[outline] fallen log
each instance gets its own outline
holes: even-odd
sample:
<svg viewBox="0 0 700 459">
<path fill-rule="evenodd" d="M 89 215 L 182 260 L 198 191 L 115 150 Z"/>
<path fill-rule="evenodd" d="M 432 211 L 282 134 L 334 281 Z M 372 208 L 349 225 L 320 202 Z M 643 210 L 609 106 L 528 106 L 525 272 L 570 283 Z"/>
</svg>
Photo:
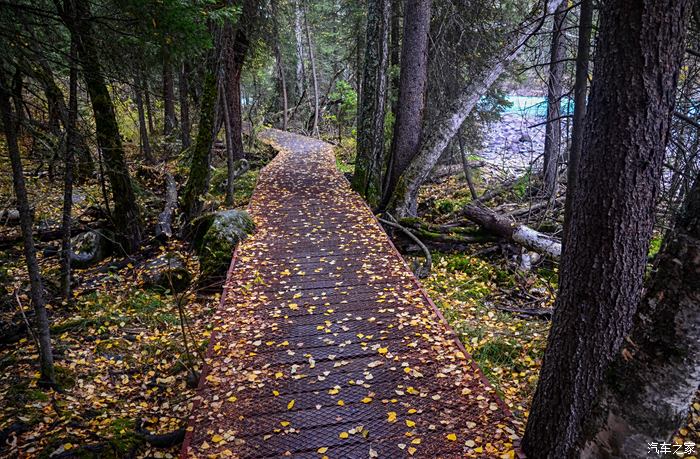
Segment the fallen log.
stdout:
<svg viewBox="0 0 700 459">
<path fill-rule="evenodd" d="M 461 214 L 486 230 L 535 252 L 548 256 L 553 259 L 559 260 L 561 255 L 561 242 L 557 239 L 551 236 L 537 231 L 527 226 L 514 222 L 506 217 L 498 214 L 485 207 L 476 205 L 467 205 L 462 209 Z"/>
<path fill-rule="evenodd" d="M 155 227 L 155 234 L 157 239 L 164 240 L 172 238 L 172 225 L 173 217 L 177 204 L 177 185 L 173 175 L 167 172 L 165 177 L 166 187 L 166 200 L 164 210 L 159 214 L 157 223 Z"/>
<path fill-rule="evenodd" d="M 48 228 L 35 230 L 33 234 L 35 241 L 46 242 L 56 241 L 62 237 L 62 230 L 59 226 L 58 228 Z M 0 250 L 4 250 L 12 247 L 22 242 L 22 234 L 17 232 L 12 232 L 12 234 L 0 234 Z M 98 229 L 104 226 L 104 224 L 97 224 L 88 226 L 84 224 L 74 224 L 71 228 L 71 233 L 80 233 L 94 229 Z"/>
</svg>

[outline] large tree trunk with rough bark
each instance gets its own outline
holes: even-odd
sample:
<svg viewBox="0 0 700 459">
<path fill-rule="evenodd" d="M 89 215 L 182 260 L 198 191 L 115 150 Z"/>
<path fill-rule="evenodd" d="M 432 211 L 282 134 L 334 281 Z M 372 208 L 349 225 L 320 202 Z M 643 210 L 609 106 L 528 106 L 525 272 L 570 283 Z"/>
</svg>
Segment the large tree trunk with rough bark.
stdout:
<svg viewBox="0 0 700 459">
<path fill-rule="evenodd" d="M 561 114 L 562 80 L 564 72 L 564 66 L 565 46 L 563 29 L 568 5 L 562 2 L 556 10 L 553 17 L 552 38 L 551 44 L 547 100 L 547 119 L 545 131 L 545 139 L 543 157 L 543 186 L 545 194 L 551 198 L 555 197 L 557 186 L 558 172 L 561 153 Z"/>
<path fill-rule="evenodd" d="M 367 0 L 367 24 L 365 62 L 362 87 L 364 88 L 358 109 L 357 134 L 357 150 L 354 175 L 352 182 L 353 188 L 366 198 L 371 206 L 377 206 L 381 197 L 381 188 L 382 174 L 385 163 L 384 138 L 384 126 L 389 64 L 389 38 L 390 0 Z"/>
<path fill-rule="evenodd" d="M 638 458 L 648 457 L 648 443 L 653 442 L 672 442 L 672 436 L 685 423 L 690 406 L 700 384 L 700 176 L 698 176 L 681 212 L 674 229 L 669 235 L 656 259 L 655 272 L 637 314 L 633 328 L 622 351 L 616 358 L 606 376 L 583 436 L 582 457 L 592 458 L 607 457 Z"/>
<path fill-rule="evenodd" d="M 442 154 L 478 102 L 507 67 L 522 51 L 525 43 L 543 24 L 541 5 L 520 24 L 510 38 L 506 40 L 500 52 L 484 65 L 482 73 L 476 76 L 461 92 L 452 105 L 444 110 L 442 117 L 435 122 L 432 129 L 423 136 L 420 148 L 401 175 L 396 178 L 396 186 L 387 194 L 388 200 L 387 208 L 394 216 L 405 217 L 415 213 L 417 196 L 420 187 L 425 181 Z M 545 9 L 548 14 L 552 13 L 563 0 L 549 0 Z"/>
<path fill-rule="evenodd" d="M 398 107 L 400 80 L 400 75 L 399 71 L 400 67 L 401 39 L 401 26 L 402 0 L 391 0 L 391 6 L 392 10 L 390 28 L 391 26 L 390 41 L 390 76 L 391 74 L 390 88 L 391 110 L 394 115 L 397 113 Z"/>
<path fill-rule="evenodd" d="M 592 0 L 582 0 L 580 8 L 574 92 L 574 110 L 572 127 L 571 144 L 568 155 L 564 231 L 568 231 L 573 193 L 576 187 L 577 177 L 576 173 L 581 153 L 584 129 L 584 121 L 587 103 L 588 83 L 593 11 Z"/>
<path fill-rule="evenodd" d="M 642 286 L 653 222 L 654 206 L 659 191 L 664 152 L 667 144 L 686 27 L 691 0 L 608 0 L 602 6 L 594 77 L 588 110 L 582 156 L 578 171 L 578 183 L 573 196 L 570 228 L 566 235 L 560 270 L 560 284 L 544 359 L 523 442 L 527 456 L 545 459 L 577 457 L 576 446 L 581 439 L 583 423 L 589 416 L 610 363 L 617 357 L 642 296 Z"/>
<path fill-rule="evenodd" d="M 18 205 L 23 242 L 24 255 L 29 277 L 31 297 L 35 318 L 36 334 L 39 350 L 41 382 L 48 385 L 54 385 L 55 379 L 49 324 L 44 299 L 43 285 L 36 255 L 36 251 L 32 234 L 32 214 L 29 204 L 17 136 L 19 129 L 18 119 L 12 108 L 11 101 L 11 90 L 6 81 L 1 81 L 0 86 L 0 113 L 13 173 L 13 183 Z M 15 78 L 16 93 L 21 94 L 21 77 L 18 73 Z"/>
<path fill-rule="evenodd" d="M 102 153 L 110 182 L 114 207 L 112 214 L 113 223 L 121 249 L 127 253 L 132 253 L 137 249 L 142 239 L 142 224 L 140 213 L 126 161 L 113 103 L 99 63 L 99 57 L 93 37 L 90 23 L 88 19 L 90 15 L 88 4 L 78 0 L 76 4 L 78 18 L 74 27 L 78 43 L 78 50 L 82 67 L 82 71 L 94 113 L 97 143 Z"/>
<path fill-rule="evenodd" d="M 401 65 L 396 119 L 391 147 L 390 162 L 385 179 L 385 184 L 382 202 L 383 207 L 394 190 L 398 180 L 417 153 L 420 145 L 428 77 L 428 56 L 431 10 L 431 0 L 407 0 L 404 6 L 404 24 L 401 57 Z"/>
</svg>

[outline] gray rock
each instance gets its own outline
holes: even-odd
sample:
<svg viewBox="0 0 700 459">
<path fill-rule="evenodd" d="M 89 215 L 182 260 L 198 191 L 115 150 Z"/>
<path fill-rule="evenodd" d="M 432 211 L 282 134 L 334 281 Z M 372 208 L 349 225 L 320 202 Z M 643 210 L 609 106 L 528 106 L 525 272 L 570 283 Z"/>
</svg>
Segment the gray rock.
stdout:
<svg viewBox="0 0 700 459">
<path fill-rule="evenodd" d="M 189 286 L 191 282 L 192 276 L 186 265 L 184 258 L 180 255 L 176 253 L 165 253 L 147 262 L 144 267 L 141 276 L 144 287 L 177 293 L 186 290 Z"/>
<path fill-rule="evenodd" d="M 71 239 L 71 243 L 73 252 L 71 258 L 72 265 L 77 268 L 84 268 L 103 260 L 111 254 L 111 235 L 107 234 L 101 230 L 92 230 L 76 235 Z"/>
</svg>

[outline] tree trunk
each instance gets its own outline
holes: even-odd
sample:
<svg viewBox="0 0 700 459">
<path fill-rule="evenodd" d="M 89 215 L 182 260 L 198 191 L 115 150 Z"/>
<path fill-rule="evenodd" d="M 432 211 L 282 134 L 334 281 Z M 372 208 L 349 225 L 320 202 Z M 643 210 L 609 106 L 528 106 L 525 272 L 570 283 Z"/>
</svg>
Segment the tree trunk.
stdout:
<svg viewBox="0 0 700 459">
<path fill-rule="evenodd" d="M 61 284 L 62 296 L 66 302 L 70 301 L 72 292 L 71 279 L 71 265 L 72 251 L 71 238 L 72 216 L 73 182 L 74 153 L 77 143 L 77 119 L 78 115 L 77 92 L 78 65 L 77 60 L 77 45 L 75 37 L 71 37 L 69 60 L 70 64 L 69 79 L 69 99 L 66 148 L 64 154 L 64 191 L 62 217 L 61 269 Z"/>
<path fill-rule="evenodd" d="M 203 198 L 209 189 L 210 169 L 210 153 L 214 137 L 214 122 L 217 99 L 217 79 L 216 60 L 215 56 L 210 56 L 204 78 L 198 130 L 191 156 L 190 172 L 182 196 L 182 206 L 185 219 L 190 222 L 201 214 L 203 206 Z M 212 53 L 217 54 L 214 50 Z"/>
<path fill-rule="evenodd" d="M 583 458 L 613 457 L 634 458 L 648 457 L 648 443 L 665 441 L 673 444 L 672 436 L 686 421 L 689 408 L 700 384 L 700 266 L 700 176 L 698 176 L 675 225 L 657 258 L 655 272 L 637 314 L 633 328 L 626 341 L 625 349 L 618 355 L 606 377 L 584 433 Z"/>
<path fill-rule="evenodd" d="M 602 5 L 594 77 L 586 121 L 582 158 L 578 170 L 578 184 L 573 196 L 570 230 L 566 235 L 560 270 L 560 285 L 541 373 L 523 441 L 524 450 L 530 458 L 576 458 L 575 446 L 581 439 L 583 422 L 587 419 L 609 365 L 618 354 L 640 300 L 654 213 L 671 118 L 691 0 L 609 0 Z"/>
<path fill-rule="evenodd" d="M 406 0 L 405 9 L 399 90 L 397 109 L 388 170 L 385 179 L 386 185 L 382 202 L 384 207 L 395 188 L 398 179 L 408 166 L 418 151 L 420 144 L 428 75 L 428 47 L 431 13 L 431 0 Z"/>
<path fill-rule="evenodd" d="M 303 39 L 303 14 L 300 2 L 303 0 L 295 0 L 294 5 L 294 30 L 296 49 L 296 97 L 299 101 L 304 93 L 305 83 L 304 48 Z"/>
<path fill-rule="evenodd" d="M 249 44 L 247 37 L 243 31 L 234 29 L 233 33 L 235 37 L 232 48 L 227 52 L 229 56 L 226 62 L 226 73 L 223 77 L 225 84 L 226 97 L 221 99 L 227 101 L 230 131 L 234 160 L 244 159 L 245 155 L 242 137 L 242 119 L 241 96 L 241 89 L 240 85 L 243 67 Z M 244 16 L 246 12 L 244 9 Z"/>
<path fill-rule="evenodd" d="M 152 107 L 150 95 L 150 90 L 147 78 L 143 77 L 144 89 L 144 98 L 146 114 L 147 119 L 148 123 L 148 132 L 150 138 L 154 138 L 156 134 L 154 124 L 152 112 Z"/>
<path fill-rule="evenodd" d="M 356 85 L 357 101 L 361 101 L 363 96 L 363 86 L 362 82 L 364 63 L 364 54 L 366 47 L 364 43 L 367 29 L 365 24 L 366 18 L 364 14 L 358 14 L 356 23 L 354 25 L 355 31 L 357 38 L 355 46 L 355 63 L 354 76 Z M 358 120 L 359 110 L 356 110 L 356 125 Z"/>
<path fill-rule="evenodd" d="M 180 71 L 178 74 L 179 90 L 181 136 L 182 149 L 188 149 L 191 145 L 191 126 L 190 121 L 189 98 L 188 68 L 187 64 L 182 64 Z"/>
<path fill-rule="evenodd" d="M 226 143 L 227 173 L 227 183 L 224 204 L 228 206 L 232 206 L 234 201 L 234 164 L 236 159 L 234 155 L 232 128 L 231 120 L 229 112 L 228 103 L 225 90 L 222 86 L 220 89 L 221 99 L 221 104 L 223 112 Z"/>
<path fill-rule="evenodd" d="M 470 166 L 469 166 L 462 136 L 459 132 L 458 135 L 458 143 L 463 170 L 464 175 L 473 201 L 477 201 L 479 197 L 476 191 L 472 178 Z"/>
<path fill-rule="evenodd" d="M 420 187 L 425 181 L 444 150 L 456 134 L 465 120 L 481 98 L 507 67 L 522 51 L 525 43 L 542 26 L 541 7 L 539 7 L 524 21 L 518 26 L 512 36 L 506 40 L 500 52 L 484 65 L 482 73 L 478 75 L 463 89 L 450 107 L 444 110 L 444 115 L 435 122 L 431 131 L 427 132 L 422 141 L 419 150 L 401 176 L 395 178 L 396 184 L 393 191 L 387 190 L 388 203 L 387 208 L 395 216 L 404 217 L 415 213 L 417 195 Z M 562 0 L 550 0 L 545 9 L 549 15 L 558 7 Z"/>
<path fill-rule="evenodd" d="M 139 124 L 139 136 L 141 151 L 148 163 L 153 163 L 153 158 L 149 139 L 148 135 L 142 94 L 143 90 L 141 85 L 137 83 L 135 86 L 135 95 Z"/>
<path fill-rule="evenodd" d="M 400 80 L 400 73 L 401 33 L 401 12 L 402 0 L 391 0 L 392 5 L 391 22 L 390 47 L 390 69 L 391 80 L 390 84 L 391 104 L 391 110 L 393 114 L 397 113 L 398 107 Z"/>
<path fill-rule="evenodd" d="M 97 143 L 103 155 L 112 191 L 112 199 L 114 206 L 112 214 L 113 224 L 117 234 L 118 242 L 125 253 L 132 253 L 137 249 L 142 239 L 142 225 L 139 206 L 138 206 L 126 161 L 113 103 L 99 64 L 99 54 L 94 43 L 89 18 L 89 8 L 87 3 L 78 0 L 76 7 L 79 11 L 75 29 L 78 39 L 78 51 L 81 58 L 83 75 L 91 101 L 95 119 Z"/>
<path fill-rule="evenodd" d="M 173 71 L 171 57 L 168 51 L 164 47 L 163 52 L 163 78 L 162 76 L 163 88 L 164 118 L 164 128 L 163 133 L 166 138 L 170 137 L 173 133 L 177 123 L 175 113 L 175 105 L 174 82 Z"/>
<path fill-rule="evenodd" d="M 579 24 L 574 93 L 574 109 L 571 145 L 568 157 L 565 212 L 564 225 L 564 233 L 568 231 L 571 209 L 571 203 L 577 180 L 577 170 L 581 152 L 584 129 L 584 120 L 586 111 L 591 39 L 593 12 L 592 0 L 581 0 Z"/>
<path fill-rule="evenodd" d="M 564 24 L 568 7 L 563 1 L 556 10 L 553 17 L 553 22 L 547 98 L 547 119 L 545 133 L 543 176 L 544 193 L 552 200 L 555 196 L 557 187 L 558 169 L 561 153 L 561 111 L 562 81 L 564 69 L 565 46 L 563 32 Z"/>
<path fill-rule="evenodd" d="M 271 10 L 273 25 L 273 46 L 276 64 L 281 90 L 281 97 L 283 117 L 282 120 L 282 130 L 287 130 L 288 126 L 288 96 L 284 62 L 280 48 L 279 35 L 279 28 L 278 13 L 277 0 L 271 0 Z"/>
<path fill-rule="evenodd" d="M 17 200 L 24 245 L 24 254 L 30 282 L 31 299 L 35 315 L 35 323 L 37 330 L 37 337 L 39 348 L 41 382 L 48 385 L 55 385 L 55 377 L 49 325 L 43 294 L 43 286 L 39 268 L 36 257 L 36 251 L 32 234 L 32 218 L 26 188 L 17 137 L 18 127 L 18 117 L 13 113 L 10 98 L 10 89 L 3 81 L 0 90 L 0 109 L 5 136 L 12 167 L 14 189 Z M 21 96 L 21 75 L 16 80 L 17 93 Z"/>
<path fill-rule="evenodd" d="M 388 53 L 390 6 L 390 0 L 367 0 L 367 26 L 365 60 L 362 85 L 364 89 L 358 110 L 357 135 L 357 150 L 354 175 L 352 180 L 353 188 L 361 194 L 373 207 L 379 204 L 381 197 L 381 185 L 382 173 L 385 163 L 384 140 L 384 125 L 387 94 L 389 58 Z"/>
<path fill-rule="evenodd" d="M 309 58 L 311 65 L 312 77 L 314 96 L 314 110 L 313 123 L 311 131 L 313 136 L 320 137 L 319 128 L 320 111 L 319 96 L 319 88 L 315 58 L 310 28 L 308 18 L 308 11 L 306 6 L 304 10 L 305 30 L 306 34 Z"/>
</svg>

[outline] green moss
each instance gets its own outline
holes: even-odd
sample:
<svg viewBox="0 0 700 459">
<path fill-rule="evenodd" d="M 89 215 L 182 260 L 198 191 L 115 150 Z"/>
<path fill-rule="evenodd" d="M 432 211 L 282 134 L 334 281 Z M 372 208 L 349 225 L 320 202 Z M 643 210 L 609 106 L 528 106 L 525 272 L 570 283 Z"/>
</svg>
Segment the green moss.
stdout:
<svg viewBox="0 0 700 459">
<path fill-rule="evenodd" d="M 189 221 L 201 213 L 203 195 L 207 192 L 210 175 L 210 164 L 209 159 L 212 141 L 211 131 L 213 127 L 215 106 L 217 98 L 217 87 L 215 74 L 209 70 L 205 74 L 198 132 L 195 143 L 192 149 L 188 178 L 182 196 L 182 205 L 185 216 Z"/>
<path fill-rule="evenodd" d="M 648 258 L 652 258 L 656 256 L 660 250 L 661 246 L 662 246 L 663 238 L 661 234 L 656 234 L 651 238 L 648 254 Z"/>
<path fill-rule="evenodd" d="M 519 177 L 516 183 L 513 188 L 513 193 L 519 198 L 524 198 L 530 185 L 531 181 L 531 171 L 528 171 L 520 177 Z"/>
<path fill-rule="evenodd" d="M 193 240 L 194 247 L 200 259 L 200 271 L 203 279 L 224 276 L 231 261 L 233 251 L 238 243 L 254 231 L 255 225 L 246 211 L 228 210 L 201 217 L 193 222 L 195 233 Z"/>
</svg>

